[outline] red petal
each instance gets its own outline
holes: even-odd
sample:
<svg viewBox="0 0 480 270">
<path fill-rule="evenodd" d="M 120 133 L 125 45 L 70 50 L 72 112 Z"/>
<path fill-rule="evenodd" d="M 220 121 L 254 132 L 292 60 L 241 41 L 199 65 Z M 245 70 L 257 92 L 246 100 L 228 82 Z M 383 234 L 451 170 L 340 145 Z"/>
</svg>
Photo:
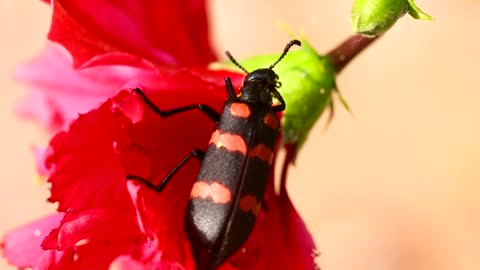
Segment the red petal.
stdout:
<svg viewBox="0 0 480 270">
<path fill-rule="evenodd" d="M 85 269 L 107 269 L 111 262 L 117 257 L 122 254 L 130 254 L 138 259 L 146 260 L 150 260 L 158 253 L 158 249 L 150 244 L 139 230 L 135 220 L 134 214 L 128 211 L 122 211 L 121 205 L 115 212 L 99 209 L 92 209 L 84 211 L 72 211 L 67 213 L 61 223 L 60 227 L 54 230 L 44 241 L 42 247 L 55 250 L 55 252 L 45 252 L 42 258 L 38 261 L 36 266 L 45 269 Z M 60 254 L 57 249 L 63 251 Z"/>
<path fill-rule="evenodd" d="M 55 131 L 66 127 L 70 121 L 78 117 L 78 113 L 85 113 L 106 99 L 124 85 L 133 81 L 140 82 L 154 79 L 156 75 L 152 70 L 122 66 L 103 66 L 80 70 L 74 70 L 71 66 L 71 58 L 66 50 L 55 44 L 48 44 L 47 48 L 40 57 L 28 64 L 22 66 L 17 70 L 16 78 L 28 84 L 30 88 L 27 95 L 19 105 L 19 111 L 24 116 L 33 118 Z"/>
<path fill-rule="evenodd" d="M 129 204 L 128 195 L 123 185 L 124 171 L 114 149 L 114 136 L 121 133 L 122 125 L 129 121 L 124 115 L 111 113 L 112 101 L 108 101 L 99 108 L 79 117 L 70 127 L 70 131 L 60 133 L 51 140 L 50 145 L 54 152 L 47 160 L 47 167 L 53 167 L 53 172 L 48 181 L 52 183 L 52 193 L 49 201 L 59 201 L 58 211 L 65 211 L 72 209 L 80 210 L 93 208 L 114 209 Z"/>
<path fill-rule="evenodd" d="M 172 262 L 164 261 L 159 258 L 156 260 L 154 259 L 150 261 L 143 262 L 143 263 L 129 256 L 123 255 L 125 256 L 120 256 L 115 259 L 110 265 L 109 270 L 157 270 L 155 269 L 161 270 L 165 269 L 174 270 L 179 270 L 192 269 L 194 268 L 189 268 L 177 262 Z"/>
<path fill-rule="evenodd" d="M 134 174 L 147 178 L 151 175 L 155 176 L 154 182 L 162 178 L 187 154 L 195 148 L 205 148 L 213 127 L 213 122 L 197 110 L 162 119 L 149 107 L 135 95 L 126 92 L 122 92 L 99 108 L 79 117 L 71 126 L 68 132 L 61 133 L 52 139 L 50 146 L 54 151 L 47 161 L 47 165 L 54 166 L 54 171 L 49 180 L 52 184 L 52 195 L 49 201 L 59 201 L 59 211 L 88 209 L 92 208 L 115 209 L 118 205 L 131 204 L 123 182 L 126 174 Z M 187 71 L 181 71 L 151 83 L 154 91 L 146 91 L 151 100 L 161 108 L 170 109 L 186 105 L 202 103 L 210 105 L 219 111 L 225 101 L 226 93 L 223 84 L 207 82 Z M 199 165 L 192 162 L 187 168 L 192 169 Z M 190 170 L 187 179 L 193 179 L 194 174 Z"/>
<path fill-rule="evenodd" d="M 143 270 L 147 269 L 144 264 L 138 261 L 127 255 L 117 257 L 111 264 L 110 263 L 109 270 Z"/>
<path fill-rule="evenodd" d="M 269 205 L 274 206 L 269 208 L 269 212 L 265 213 L 265 239 L 268 244 L 265 248 L 271 259 L 272 265 L 271 269 L 307 269 L 312 270 L 317 269 L 314 261 L 316 254 L 316 248 L 312 238 L 300 216 L 298 214 L 286 193 L 283 193 L 279 196 L 273 197 Z M 276 251 L 272 250 L 271 246 L 279 247 Z M 279 227 L 278 224 L 284 224 Z M 277 258 L 285 258 L 280 260 Z"/>
<path fill-rule="evenodd" d="M 62 213 L 56 213 L 33 222 L 13 230 L 6 234 L 2 244 L 3 254 L 11 264 L 21 268 L 32 267 L 43 252 L 40 245 L 46 235 L 59 224 L 64 214 Z"/>
<path fill-rule="evenodd" d="M 299 269 L 306 270 L 313 270 L 318 269 L 315 264 L 314 260 L 315 256 L 315 246 L 311 237 L 305 225 L 295 210 L 287 195 L 276 195 L 271 190 L 267 190 L 265 203 L 267 207 L 259 215 L 253 231 L 246 243 L 229 259 L 218 270 L 236 269 L 253 270 L 276 269 L 295 270 Z"/>
<path fill-rule="evenodd" d="M 121 209 L 125 207 L 120 206 L 114 212 L 110 212 L 100 209 L 92 209 L 84 211 L 71 211 L 66 214 L 59 227 L 51 232 L 45 239 L 42 245 L 45 249 L 58 249 L 65 250 L 74 247 L 82 246 L 95 241 L 116 241 L 135 242 L 143 236 L 139 231 L 132 212 L 127 209 Z M 122 223 L 122 227 L 117 225 Z"/>
<path fill-rule="evenodd" d="M 179 262 L 166 260 L 159 248 L 156 242 L 148 242 L 143 236 L 131 238 L 139 233 L 138 228 L 132 227 L 125 223 L 125 219 L 111 216 L 97 220 L 92 224 L 83 220 L 75 221 L 76 218 L 84 219 L 85 215 L 74 215 L 69 218 L 71 221 L 65 221 L 65 225 L 69 227 L 74 234 L 80 233 L 81 236 L 85 231 L 91 231 L 95 230 L 94 237 L 88 239 L 92 240 L 78 242 L 73 246 L 62 251 L 52 250 L 48 250 L 44 252 L 35 265 L 35 269 L 180 269 L 184 269 Z M 101 235 L 104 231 L 108 235 Z M 73 220 L 73 224 L 67 224 Z M 80 225 L 80 229 L 75 227 Z M 56 234 L 57 237 L 61 234 Z M 108 232 L 112 230 L 115 232 Z"/>
<path fill-rule="evenodd" d="M 54 11 L 49 36 L 51 40 L 59 42 L 71 52 L 75 59 L 74 63 L 76 67 L 86 66 L 96 64 L 94 58 L 107 54 L 116 54 L 115 63 L 123 63 L 127 61 L 131 64 L 132 59 L 124 59 L 125 53 L 136 57 L 145 59 L 157 65 L 204 66 L 213 61 L 215 57 L 209 41 L 205 2 L 204 0 L 158 1 L 154 0 L 143 1 L 123 0 L 109 1 L 105 0 L 87 1 L 75 0 L 71 1 L 55 0 L 53 7 Z"/>
<path fill-rule="evenodd" d="M 96 241 L 85 245 L 69 249 L 64 251 L 50 250 L 45 251 L 36 263 L 34 270 L 35 269 L 43 269 L 47 270 L 56 269 L 82 270 L 87 269 L 108 269 L 108 267 L 113 260 L 120 255 L 127 253 L 139 253 L 140 248 L 135 246 L 139 244 L 139 243 L 112 241 Z"/>
</svg>

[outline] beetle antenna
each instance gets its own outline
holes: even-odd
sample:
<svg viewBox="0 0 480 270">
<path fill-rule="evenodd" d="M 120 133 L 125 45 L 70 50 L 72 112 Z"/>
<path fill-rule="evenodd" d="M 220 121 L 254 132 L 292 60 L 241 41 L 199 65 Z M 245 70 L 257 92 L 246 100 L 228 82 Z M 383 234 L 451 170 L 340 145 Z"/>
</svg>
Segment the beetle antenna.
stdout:
<svg viewBox="0 0 480 270">
<path fill-rule="evenodd" d="M 237 62 L 235 58 L 231 55 L 229 51 L 227 51 L 225 52 L 226 56 L 230 59 L 230 61 L 242 70 L 248 74 L 249 72 Z"/>
<path fill-rule="evenodd" d="M 301 46 L 301 42 L 298 40 L 291 40 L 285 47 L 283 52 L 276 62 L 273 63 L 269 68 L 269 69 L 273 69 L 273 67 L 281 61 L 285 56 L 288 52 L 290 48 L 294 45 L 296 45 Z"/>
</svg>

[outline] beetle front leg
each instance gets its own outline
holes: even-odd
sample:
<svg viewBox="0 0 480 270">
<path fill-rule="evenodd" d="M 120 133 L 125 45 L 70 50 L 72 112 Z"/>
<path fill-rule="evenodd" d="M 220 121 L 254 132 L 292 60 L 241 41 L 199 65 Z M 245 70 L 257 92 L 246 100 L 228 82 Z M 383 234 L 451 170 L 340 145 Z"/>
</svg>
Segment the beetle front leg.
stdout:
<svg viewBox="0 0 480 270">
<path fill-rule="evenodd" d="M 152 110 L 158 114 L 163 118 L 174 115 L 178 113 L 195 109 L 198 109 L 213 121 L 218 123 L 220 116 L 214 109 L 207 105 L 203 104 L 196 104 L 184 106 L 178 108 L 167 110 L 162 110 L 151 101 L 140 88 L 136 88 L 131 91 L 140 97 Z"/>
</svg>

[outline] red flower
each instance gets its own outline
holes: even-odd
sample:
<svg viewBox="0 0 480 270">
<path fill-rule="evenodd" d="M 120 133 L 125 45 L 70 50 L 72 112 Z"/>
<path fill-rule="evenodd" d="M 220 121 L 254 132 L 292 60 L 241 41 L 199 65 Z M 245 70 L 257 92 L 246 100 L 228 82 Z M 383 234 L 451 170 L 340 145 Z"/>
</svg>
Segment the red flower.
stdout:
<svg viewBox="0 0 480 270">
<path fill-rule="evenodd" d="M 40 58 L 18 69 L 17 78 L 30 85 L 30 91 L 18 108 L 23 116 L 36 119 L 54 131 L 67 127 L 70 121 L 76 118 L 79 113 L 85 113 L 112 95 L 128 82 L 138 83 L 146 79 L 153 79 L 158 69 L 164 70 L 169 67 L 183 67 L 204 66 L 216 59 L 209 41 L 206 11 L 204 0 L 190 0 L 168 1 L 146 0 L 140 2 L 129 0 L 107 1 L 103 0 L 85 1 L 70 1 L 52 0 L 53 15 L 49 38 L 67 48 L 73 57 L 74 67 L 92 67 L 88 69 L 76 70 L 71 69 L 72 59 L 63 48 L 49 44 Z"/>
<path fill-rule="evenodd" d="M 69 130 L 58 134 L 51 140 L 45 163 L 52 183 L 50 202 L 58 202 L 58 211 L 63 213 L 10 232 L 4 240 L 4 254 L 11 263 L 21 267 L 33 267 L 37 269 L 194 269 L 194 263 L 183 227 L 186 204 L 200 163 L 192 160 L 179 170 L 160 194 L 141 184 L 124 181 L 126 175 L 138 175 L 157 184 L 192 149 L 206 149 L 215 124 L 199 111 L 190 111 L 163 119 L 130 90 L 134 87 L 141 87 L 158 107 L 168 109 L 193 104 L 206 104 L 220 112 L 226 99 L 224 77 L 230 76 L 237 90 L 244 75 L 223 71 L 212 71 L 204 68 L 213 58 L 207 35 L 205 8 L 203 1 L 117 1 L 96 0 L 94 4 L 83 1 L 53 1 L 54 12 L 50 38 L 59 42 L 70 51 L 77 67 L 94 67 L 78 71 L 60 69 L 50 69 L 42 86 L 40 93 L 54 103 L 63 120 L 68 120 L 72 102 L 81 105 L 74 109 L 86 110 L 94 103 L 118 90 L 122 90 L 95 109 L 81 115 L 70 125 Z M 271 171 L 265 194 L 265 208 L 260 212 L 252 234 L 242 248 L 227 260 L 219 269 L 314 269 L 314 243 L 289 199 L 283 181 L 280 195 L 274 192 L 273 169 Z M 84 104 L 81 96 L 71 97 L 80 90 L 90 91 L 96 89 Z M 53 229 L 43 241 L 41 249 L 37 248 L 38 232 L 45 233 Z M 37 68 L 30 66 L 30 82 L 36 86 Z M 119 64 L 130 65 L 125 74 L 119 71 Z M 68 92 L 51 93 L 60 87 Z M 66 76 L 51 75 L 65 70 Z M 18 258 L 24 252 L 29 252 L 29 256 Z M 55 55 L 54 48 L 46 52 Z M 65 123 L 52 121 L 57 126 Z M 79 87 L 73 90 L 67 86 Z"/>
</svg>

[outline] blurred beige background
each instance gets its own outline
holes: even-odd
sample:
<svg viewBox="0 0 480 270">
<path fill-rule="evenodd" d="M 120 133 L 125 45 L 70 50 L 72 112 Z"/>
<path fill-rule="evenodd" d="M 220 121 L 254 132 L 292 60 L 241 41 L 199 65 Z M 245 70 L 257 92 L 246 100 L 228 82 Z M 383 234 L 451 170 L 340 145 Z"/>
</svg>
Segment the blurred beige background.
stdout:
<svg viewBox="0 0 480 270">
<path fill-rule="evenodd" d="M 480 105 L 479 69 L 480 57 L 480 0 L 418 0 L 417 4 L 436 18 L 435 22 L 416 22 L 406 16 L 385 36 L 368 49 L 339 76 L 338 84 L 353 110 L 353 116 L 339 108 L 335 120 L 326 133 L 319 123 L 299 156 L 297 167 L 291 170 L 289 181 L 290 193 L 315 238 L 320 252 L 319 262 L 323 270 L 367 270 L 433 269 L 437 270 L 480 269 Z M 48 194 L 46 187 L 35 185 L 34 165 L 30 147 L 35 144 L 45 144 L 48 138 L 39 127 L 15 117 L 14 109 L 24 90 L 10 79 L 16 65 L 35 56 L 42 49 L 49 24 L 49 7 L 38 1 L 18 1 L 0 0 L 0 35 L 1 39 L 0 62 L 0 120 L 1 126 L 0 163 L 3 179 L 0 183 L 0 233 L 40 216 L 54 208 L 44 202 Z M 326 52 L 350 34 L 349 16 L 351 1 L 277 0 L 252 0 L 236 1 L 214 0 L 211 5 L 216 46 L 221 51 L 228 49 L 239 58 L 252 54 L 278 51 L 289 37 L 276 26 L 281 21 L 297 32 L 302 28 L 318 51 Z M 10 269 L 2 259 L 0 269 Z"/>
</svg>

